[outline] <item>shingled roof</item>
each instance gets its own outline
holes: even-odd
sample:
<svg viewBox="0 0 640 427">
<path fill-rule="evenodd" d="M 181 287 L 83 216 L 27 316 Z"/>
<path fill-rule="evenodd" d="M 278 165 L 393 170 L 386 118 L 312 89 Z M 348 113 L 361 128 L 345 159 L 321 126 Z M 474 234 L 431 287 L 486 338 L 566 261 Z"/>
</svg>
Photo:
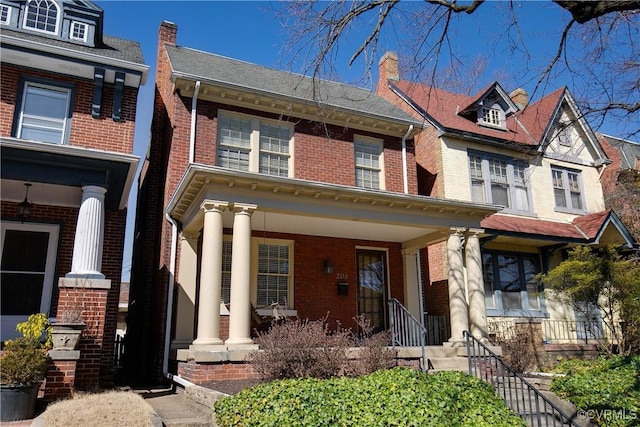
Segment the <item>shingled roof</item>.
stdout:
<svg viewBox="0 0 640 427">
<path fill-rule="evenodd" d="M 321 104 L 323 106 L 420 126 L 422 124 L 371 90 L 326 80 L 317 79 L 299 74 L 278 70 L 185 47 L 165 45 L 175 75 L 181 77 L 242 90 L 298 101 Z"/>
<path fill-rule="evenodd" d="M 63 48 L 78 52 L 91 54 L 138 64 L 144 64 L 142 52 L 139 42 L 108 36 L 103 37 L 103 45 L 98 47 L 92 47 L 41 35 L 4 28 L 1 33 L 4 44 L 6 37 L 11 37 Z"/>
</svg>

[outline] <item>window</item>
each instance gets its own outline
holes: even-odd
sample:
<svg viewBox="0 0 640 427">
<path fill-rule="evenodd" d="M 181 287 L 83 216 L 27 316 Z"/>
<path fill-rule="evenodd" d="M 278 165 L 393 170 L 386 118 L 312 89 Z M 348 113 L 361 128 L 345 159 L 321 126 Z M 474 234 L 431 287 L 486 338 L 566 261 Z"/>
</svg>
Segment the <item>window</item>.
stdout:
<svg viewBox="0 0 640 427">
<path fill-rule="evenodd" d="M 5 5 L 0 5 L 0 24 L 9 24 L 10 22 L 10 15 L 11 9 L 9 6 Z"/>
<path fill-rule="evenodd" d="M 483 253 L 483 264 L 486 308 L 489 315 L 510 315 L 514 316 L 543 315 L 544 309 L 544 300 L 534 276 L 540 272 L 539 259 L 537 255 L 495 252 Z"/>
<path fill-rule="evenodd" d="M 25 82 L 24 87 L 21 107 L 19 114 L 17 137 L 24 139 L 63 144 L 66 138 L 67 128 L 69 124 L 71 89 L 30 82 Z"/>
<path fill-rule="evenodd" d="M 29 29 L 58 35 L 59 11 L 58 5 L 53 0 L 29 0 L 27 4 L 24 20 L 23 27 Z"/>
<path fill-rule="evenodd" d="M 368 189 L 383 189 L 381 179 L 382 173 L 382 161 L 383 145 L 381 141 L 365 140 L 358 138 L 354 141 L 355 161 L 355 173 L 356 181 L 355 186 Z"/>
<path fill-rule="evenodd" d="M 292 126 L 240 115 L 221 114 L 218 119 L 218 140 L 217 165 L 223 167 L 236 170 L 257 172 L 269 175 L 288 177 L 291 172 L 291 158 Z"/>
<path fill-rule="evenodd" d="M 499 204 L 513 211 L 531 212 L 529 196 L 528 167 L 525 163 L 504 157 L 494 156 L 483 153 L 469 153 L 469 163 L 471 183 L 471 195 L 474 202 Z"/>
<path fill-rule="evenodd" d="M 289 302 L 289 285 L 290 281 L 289 266 L 289 244 L 280 244 L 258 243 L 258 251 L 257 292 L 256 303 L 258 307 L 263 307 L 274 303 L 278 303 L 283 307 L 287 307 Z"/>
<path fill-rule="evenodd" d="M 489 96 L 482 101 L 477 114 L 478 116 L 478 123 L 481 125 L 497 128 L 504 129 L 506 121 L 505 112 L 501 103 L 495 96 Z"/>
<path fill-rule="evenodd" d="M 501 110 L 497 108 L 490 108 L 482 107 L 482 121 L 486 124 L 494 126 L 501 126 Z"/>
<path fill-rule="evenodd" d="M 552 175 L 556 208 L 561 210 L 578 211 L 583 211 L 583 206 L 580 176 L 580 172 L 571 170 L 554 167 L 552 167 Z"/>
<path fill-rule="evenodd" d="M 570 147 L 573 145 L 572 136 L 572 132 L 570 126 L 570 122 L 560 122 L 558 130 L 557 135 L 558 144 L 562 146 Z"/>
<path fill-rule="evenodd" d="M 70 39 L 75 40 L 86 42 L 87 38 L 87 30 L 88 26 L 87 24 L 75 21 L 72 21 L 71 26 L 70 35 Z"/>
<path fill-rule="evenodd" d="M 293 242 L 288 240 L 270 239 L 253 239 L 251 259 L 252 265 L 252 282 L 253 296 L 252 301 L 258 309 L 267 308 L 269 313 L 271 303 L 276 303 L 285 308 L 292 308 L 292 283 L 293 277 L 291 268 L 292 262 Z M 230 303 L 232 258 L 232 236 L 227 235 L 223 241 L 222 262 L 222 301 L 226 304 Z"/>
</svg>

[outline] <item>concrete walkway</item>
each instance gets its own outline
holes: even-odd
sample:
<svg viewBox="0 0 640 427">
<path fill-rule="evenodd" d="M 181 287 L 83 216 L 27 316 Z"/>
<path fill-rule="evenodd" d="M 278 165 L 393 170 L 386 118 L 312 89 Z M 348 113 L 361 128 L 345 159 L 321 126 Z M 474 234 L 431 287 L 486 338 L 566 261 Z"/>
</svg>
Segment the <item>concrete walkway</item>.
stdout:
<svg viewBox="0 0 640 427">
<path fill-rule="evenodd" d="M 169 426 L 175 427 L 179 426 L 198 427 L 216 426 L 214 419 L 213 413 L 211 409 L 216 400 L 226 395 L 222 393 L 206 388 L 194 385 L 183 388 L 176 386 L 165 389 L 152 389 L 146 390 L 134 389 L 134 391 L 142 396 L 149 405 L 153 408 L 157 415 L 154 421 L 154 427 Z"/>
</svg>

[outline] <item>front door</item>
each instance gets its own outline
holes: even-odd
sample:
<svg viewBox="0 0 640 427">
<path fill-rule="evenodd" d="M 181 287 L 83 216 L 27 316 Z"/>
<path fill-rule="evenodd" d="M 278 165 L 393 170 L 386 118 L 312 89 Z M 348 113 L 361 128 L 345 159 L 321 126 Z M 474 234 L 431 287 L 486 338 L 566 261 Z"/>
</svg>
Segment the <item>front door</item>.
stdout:
<svg viewBox="0 0 640 427">
<path fill-rule="evenodd" d="M 358 314 L 364 316 L 369 321 L 374 333 L 387 329 L 386 309 L 387 297 L 387 279 L 386 252 L 373 250 L 357 250 L 358 281 L 357 300 Z"/>
<path fill-rule="evenodd" d="M 11 339 L 20 335 L 16 330 L 17 323 L 24 321 L 31 314 L 41 312 L 49 314 L 56 262 L 59 229 L 59 225 L 9 222 L 2 222 L 1 227 L 0 266 L 0 303 L 1 341 Z"/>
</svg>

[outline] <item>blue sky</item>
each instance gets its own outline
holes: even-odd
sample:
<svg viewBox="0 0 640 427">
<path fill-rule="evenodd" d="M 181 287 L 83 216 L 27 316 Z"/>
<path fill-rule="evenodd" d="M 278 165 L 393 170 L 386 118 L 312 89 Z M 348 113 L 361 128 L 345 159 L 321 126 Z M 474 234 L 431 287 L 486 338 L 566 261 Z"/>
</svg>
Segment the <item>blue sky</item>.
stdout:
<svg viewBox="0 0 640 427">
<path fill-rule="evenodd" d="M 259 1 L 97 1 L 98 5 L 104 10 L 104 34 L 140 42 L 145 62 L 150 67 L 148 81 L 139 92 L 134 153 L 143 159 L 148 146 L 153 99 L 155 65 L 158 28 L 164 19 L 178 25 L 177 44 L 278 69 L 287 69 L 291 56 L 285 52 L 288 36 L 275 13 L 277 2 Z M 523 62 L 511 60 L 509 48 L 503 31 L 506 20 L 506 2 L 490 1 L 472 15 L 463 14 L 457 17 L 451 35 L 456 44 L 451 49 L 468 64 L 479 55 L 489 55 L 487 72 L 478 83 L 478 89 L 491 83 L 500 77 L 500 82 L 508 92 L 521 85 L 531 93 L 535 82 L 531 74 L 523 74 Z M 521 34 L 528 38 L 529 67 L 534 70 L 546 65 L 545 59 L 555 50 L 558 33 L 570 15 L 549 1 L 526 1 L 516 4 Z M 349 69 L 345 60 L 352 52 L 355 43 L 341 44 L 339 60 L 336 66 L 339 80 L 349 83 L 357 81 L 364 73 L 363 61 L 357 62 Z M 123 280 L 129 279 L 136 192 L 134 188 L 129 199 L 129 208 L 123 268 Z M 378 58 L 387 50 L 399 50 L 404 34 L 397 25 L 385 34 L 386 46 L 379 46 Z M 546 93 L 566 84 L 571 91 L 572 79 L 561 73 Z M 606 124 L 600 130 L 605 133 L 616 135 L 615 125 Z M 374 86 L 377 79 L 374 68 L 371 80 Z M 413 2 L 414 7 L 420 7 L 422 2 Z M 518 34 L 513 31 L 508 36 L 515 38 Z"/>
</svg>

